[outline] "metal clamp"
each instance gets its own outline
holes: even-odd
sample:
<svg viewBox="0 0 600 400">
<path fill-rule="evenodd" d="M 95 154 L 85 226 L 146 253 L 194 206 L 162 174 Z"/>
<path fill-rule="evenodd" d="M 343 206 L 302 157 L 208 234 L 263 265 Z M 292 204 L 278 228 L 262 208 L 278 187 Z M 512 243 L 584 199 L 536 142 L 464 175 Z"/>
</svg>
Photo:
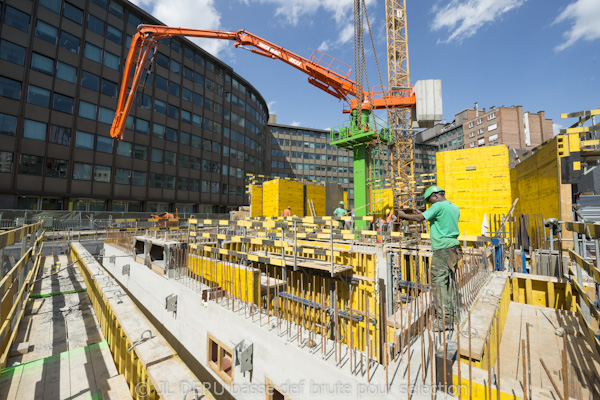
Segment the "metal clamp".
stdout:
<svg viewBox="0 0 600 400">
<path fill-rule="evenodd" d="M 150 339 L 152 339 L 152 331 L 149 329 L 148 329 L 143 332 L 142 333 L 140 339 L 129 347 L 127 351 L 129 352 L 130 351 L 135 347 L 144 342 Z M 144 336 L 147 331 L 150 335 L 150 337 L 146 338 Z"/>
<path fill-rule="evenodd" d="M 500 296 L 498 296 L 494 294 L 492 289 L 487 289 L 486 292 L 486 296 L 497 298 L 497 299 L 502 300 L 502 297 Z"/>
<path fill-rule="evenodd" d="M 471 328 L 471 335 L 470 333 L 471 338 L 478 338 L 478 332 L 476 328 Z M 468 338 L 468 330 L 464 330 L 460 331 L 460 333 L 463 337 Z M 473 330 L 476 333 L 474 334 L 473 335 Z"/>
</svg>

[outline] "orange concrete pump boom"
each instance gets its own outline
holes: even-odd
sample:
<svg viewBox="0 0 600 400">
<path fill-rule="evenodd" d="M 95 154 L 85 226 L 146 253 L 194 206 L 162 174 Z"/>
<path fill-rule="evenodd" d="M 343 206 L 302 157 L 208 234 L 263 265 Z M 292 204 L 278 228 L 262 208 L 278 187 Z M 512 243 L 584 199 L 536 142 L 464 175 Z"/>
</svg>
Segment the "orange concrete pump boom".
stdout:
<svg viewBox="0 0 600 400">
<path fill-rule="evenodd" d="M 126 121 L 134 101 L 144 71 L 150 59 L 151 52 L 155 52 L 157 48 L 157 41 L 166 38 L 182 36 L 222 39 L 234 41 L 234 46 L 252 46 L 251 52 L 273 59 L 278 59 L 309 75 L 308 82 L 339 99 L 350 103 L 352 109 L 357 107 L 356 95 L 357 91 L 356 83 L 349 78 L 350 72 L 350 66 L 346 73 L 338 70 L 333 66 L 333 62 L 346 65 L 318 51 L 314 52 L 311 59 L 304 58 L 244 30 L 234 31 L 189 29 L 152 25 L 139 25 L 137 33 L 133 36 L 129 52 L 124 66 L 123 79 L 120 88 L 117 107 L 111 130 L 111 136 L 119 140 L 123 139 Z M 407 107 L 414 107 L 416 103 L 415 97 L 410 88 L 401 88 L 388 91 L 383 90 L 379 92 L 364 92 L 362 109 L 377 109 Z"/>
</svg>

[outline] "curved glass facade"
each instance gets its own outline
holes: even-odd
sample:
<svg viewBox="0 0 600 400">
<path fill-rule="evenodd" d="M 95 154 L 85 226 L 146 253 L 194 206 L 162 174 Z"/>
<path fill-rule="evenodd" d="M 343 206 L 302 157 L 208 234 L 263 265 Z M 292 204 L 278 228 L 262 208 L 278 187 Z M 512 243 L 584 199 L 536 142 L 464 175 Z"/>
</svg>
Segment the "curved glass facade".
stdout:
<svg viewBox="0 0 600 400">
<path fill-rule="evenodd" d="M 151 74 L 146 72 L 127 122 L 124 141 L 111 140 L 109 132 L 116 106 L 123 65 L 133 36 L 139 23 L 160 24 L 157 20 L 130 3 L 113 0 L 86 0 L 75 4 L 62 0 L 38 0 L 31 2 L 3 2 L 0 35 L 0 193 L 0 208 L 55 209 L 102 211 L 146 211 L 221 212 L 247 204 L 244 185 L 246 173 L 263 173 L 267 167 L 268 113 L 266 102 L 254 88 L 232 69 L 185 38 L 160 40 Z"/>
</svg>

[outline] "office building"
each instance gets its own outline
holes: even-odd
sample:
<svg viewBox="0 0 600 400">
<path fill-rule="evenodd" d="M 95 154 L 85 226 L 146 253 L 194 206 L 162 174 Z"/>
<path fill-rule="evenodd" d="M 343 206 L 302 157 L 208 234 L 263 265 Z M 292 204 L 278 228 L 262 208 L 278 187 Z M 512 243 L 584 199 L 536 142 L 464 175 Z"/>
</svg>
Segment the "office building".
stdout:
<svg viewBox="0 0 600 400">
<path fill-rule="evenodd" d="M 222 212 L 247 204 L 244 187 L 246 173 L 261 173 L 267 166 L 267 104 L 258 91 L 242 78 L 243 71 L 235 71 L 185 38 L 160 40 L 153 70 L 139 91 L 129 117 L 123 141 L 117 142 L 109 136 L 128 47 L 139 23 L 162 24 L 157 20 L 128 1 L 114 0 L 6 0 L 1 3 L 0 52 L 0 208 L 97 211 L 141 211 Z"/>
</svg>

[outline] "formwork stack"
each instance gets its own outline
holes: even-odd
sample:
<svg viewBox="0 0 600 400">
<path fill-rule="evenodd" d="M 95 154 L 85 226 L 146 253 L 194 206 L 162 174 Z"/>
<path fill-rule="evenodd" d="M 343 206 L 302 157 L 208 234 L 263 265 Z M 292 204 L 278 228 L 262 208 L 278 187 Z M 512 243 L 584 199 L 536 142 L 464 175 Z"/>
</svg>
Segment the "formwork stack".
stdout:
<svg viewBox="0 0 600 400">
<path fill-rule="evenodd" d="M 326 190 L 325 186 L 310 183 L 306 183 L 306 200 L 305 205 L 306 215 L 310 215 L 310 203 L 312 202 L 314 209 L 315 215 L 321 216 L 326 214 Z"/>
<path fill-rule="evenodd" d="M 262 207 L 264 216 L 281 216 L 284 210 L 290 205 L 293 214 L 304 216 L 304 186 L 302 182 L 280 179 L 275 179 L 263 183 L 263 203 Z"/>
<path fill-rule="evenodd" d="M 250 185 L 250 216 L 254 218 L 255 217 L 263 215 L 263 189 L 261 185 Z"/>
<path fill-rule="evenodd" d="M 461 209 L 461 214 L 459 224 L 461 233 L 469 235 L 480 235 L 483 220 L 485 215 L 506 213 L 510 210 L 513 200 L 511 189 L 508 146 L 497 146 L 442 152 L 436 153 L 436 161 L 438 173 L 438 185 L 446 190 L 446 197 Z"/>
</svg>

